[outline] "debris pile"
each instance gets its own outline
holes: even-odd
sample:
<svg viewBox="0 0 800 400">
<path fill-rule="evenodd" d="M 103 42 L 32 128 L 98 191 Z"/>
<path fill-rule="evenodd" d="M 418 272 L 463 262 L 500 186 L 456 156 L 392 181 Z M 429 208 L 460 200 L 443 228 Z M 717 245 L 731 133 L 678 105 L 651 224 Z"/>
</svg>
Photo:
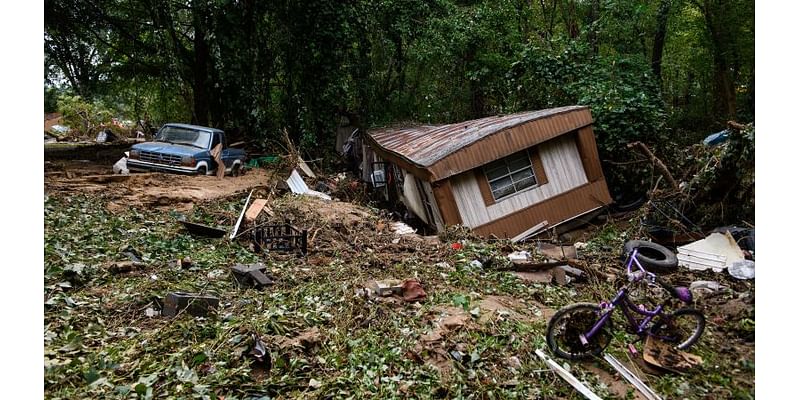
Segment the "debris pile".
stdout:
<svg viewBox="0 0 800 400">
<path fill-rule="evenodd" d="M 443 399 L 470 392 L 483 397 L 565 398 L 574 395 L 573 388 L 552 374 L 535 352 L 542 348 L 545 325 L 555 309 L 569 303 L 613 296 L 621 279 L 619 249 L 627 232 L 594 231 L 579 244 L 478 239 L 463 228 L 451 228 L 438 237 L 423 237 L 384 212 L 344 201 L 305 195 L 299 196 L 279 187 L 292 172 L 256 168 L 240 178 L 219 180 L 203 176 L 189 178 L 162 174 L 131 175 L 123 181 L 91 181 L 91 173 L 68 178 L 61 171 L 46 178 L 45 225 L 45 389 L 51 397 L 107 397 L 160 392 L 178 397 L 282 398 L 337 397 L 372 398 L 396 395 Z M 647 378 L 653 388 L 684 387 L 682 394 L 660 393 L 665 397 L 702 397 L 713 391 L 752 391 L 753 364 L 754 282 L 708 271 L 681 269 L 669 277 L 676 284 L 696 283 L 696 307 L 703 308 L 709 320 L 708 331 L 697 345 L 704 364 L 692 366 L 691 374 Z M 587 365 L 572 363 L 569 372 L 595 394 L 608 398 L 605 379 L 591 376 Z M 518 279 L 514 274 L 547 272 L 553 284 Z M 221 239 L 188 231 L 192 223 L 223 232 Z M 304 232 L 306 251 L 297 251 L 298 242 L 281 242 Z M 708 376 L 725 370 L 728 388 Z M 268 226 L 293 227 L 287 232 L 266 232 Z M 262 232 L 257 249 L 254 232 Z M 317 173 L 318 181 L 332 181 Z"/>
</svg>

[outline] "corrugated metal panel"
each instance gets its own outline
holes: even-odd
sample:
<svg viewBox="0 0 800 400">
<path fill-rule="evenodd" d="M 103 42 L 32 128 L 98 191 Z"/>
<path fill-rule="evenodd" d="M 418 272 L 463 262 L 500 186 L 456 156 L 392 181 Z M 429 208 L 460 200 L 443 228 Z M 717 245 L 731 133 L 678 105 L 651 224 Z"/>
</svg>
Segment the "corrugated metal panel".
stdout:
<svg viewBox="0 0 800 400">
<path fill-rule="evenodd" d="M 304 181 L 297 171 L 293 170 L 287 182 L 288 185 L 293 193 L 298 194 L 303 194 L 307 193 L 309 189 Z"/>
<path fill-rule="evenodd" d="M 431 172 L 433 180 L 442 179 L 485 164 L 493 160 L 507 156 L 516 152 L 578 129 L 591 123 L 591 116 L 587 107 L 573 112 L 560 114 L 549 118 L 531 121 L 522 126 L 514 127 L 485 138 L 468 147 L 454 153 L 429 168 Z"/>
<path fill-rule="evenodd" d="M 499 237 L 506 237 L 510 238 L 543 221 L 548 221 L 548 226 L 552 226 L 569 220 L 583 213 L 611 203 L 611 199 L 604 178 L 597 181 L 583 185 L 517 212 L 509 214 L 498 220 L 473 228 L 473 232 L 483 236 L 493 234 Z"/>
<path fill-rule="evenodd" d="M 286 181 L 292 192 L 296 194 L 300 194 L 309 195 L 321 198 L 327 200 L 331 200 L 331 197 L 324 193 L 309 189 L 304 181 L 297 171 L 298 170 L 293 170 L 290 176 Z"/>
<path fill-rule="evenodd" d="M 404 160 L 418 168 L 430 170 L 432 181 L 437 181 L 505 156 L 592 123 L 591 115 L 587 106 L 569 106 L 558 108 L 492 117 L 441 126 L 421 126 L 410 128 L 390 128 L 371 131 L 368 136 L 376 145 L 375 151 L 389 153 Z"/>
</svg>

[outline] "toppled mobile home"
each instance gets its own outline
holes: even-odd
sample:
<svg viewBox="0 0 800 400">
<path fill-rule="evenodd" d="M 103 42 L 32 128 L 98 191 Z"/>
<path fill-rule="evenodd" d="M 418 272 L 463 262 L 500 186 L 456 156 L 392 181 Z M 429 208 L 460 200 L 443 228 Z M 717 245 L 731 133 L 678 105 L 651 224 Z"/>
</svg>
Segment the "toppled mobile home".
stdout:
<svg viewBox="0 0 800 400">
<path fill-rule="evenodd" d="M 463 225 L 484 236 L 493 234 L 499 237 L 520 238 L 543 228 L 550 228 L 609 204 L 611 200 L 600 164 L 592 126 L 593 122 L 589 108 L 584 106 L 569 106 L 551 109 L 490 117 L 447 125 L 378 129 L 367 132 L 363 147 L 362 170 L 376 189 L 383 190 L 389 198 L 396 196 L 411 211 L 430 226 L 440 230 L 446 225 Z"/>
</svg>

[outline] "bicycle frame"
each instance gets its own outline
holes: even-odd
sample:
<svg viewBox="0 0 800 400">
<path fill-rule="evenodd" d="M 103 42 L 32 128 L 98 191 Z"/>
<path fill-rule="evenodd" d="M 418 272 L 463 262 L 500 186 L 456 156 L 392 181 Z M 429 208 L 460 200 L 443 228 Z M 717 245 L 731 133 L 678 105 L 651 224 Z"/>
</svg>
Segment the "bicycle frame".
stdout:
<svg viewBox="0 0 800 400">
<path fill-rule="evenodd" d="M 611 317 L 614 309 L 621 306 L 621 310 L 626 317 L 630 327 L 635 328 L 636 334 L 639 335 L 647 334 L 650 323 L 654 317 L 661 315 L 664 308 L 662 303 L 655 307 L 655 309 L 651 310 L 646 309 L 643 305 L 636 305 L 627 297 L 628 291 L 627 286 L 623 286 L 610 303 L 604 302 L 600 303 L 600 307 L 603 311 L 602 315 L 589 331 L 579 336 L 583 345 L 587 345 L 589 341 L 608 321 Z M 639 270 L 645 273 L 637 281 L 649 276 L 655 276 L 643 268 L 636 257 L 639 249 L 635 249 L 629 256 L 626 268 L 628 274 L 631 275 L 634 262 Z M 641 323 L 637 322 L 632 311 L 645 317 Z"/>
</svg>

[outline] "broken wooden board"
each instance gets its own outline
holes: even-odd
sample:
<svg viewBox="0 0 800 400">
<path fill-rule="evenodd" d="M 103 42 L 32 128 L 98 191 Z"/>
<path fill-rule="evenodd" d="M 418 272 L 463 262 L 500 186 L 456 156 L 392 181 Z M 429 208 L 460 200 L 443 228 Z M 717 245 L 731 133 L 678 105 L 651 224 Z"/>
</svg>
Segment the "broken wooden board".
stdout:
<svg viewBox="0 0 800 400">
<path fill-rule="evenodd" d="M 541 262 L 537 263 L 528 261 L 522 262 L 513 262 L 509 267 L 503 268 L 499 268 L 499 270 L 513 271 L 520 272 L 525 272 L 547 270 L 559 266 L 563 266 L 567 265 L 567 261 L 545 262 Z"/>
<path fill-rule="evenodd" d="M 694 366 L 702 364 L 702 358 L 698 356 L 676 349 L 670 345 L 652 337 L 648 336 L 644 346 L 643 359 L 648 363 L 657 367 L 681 374 L 686 372 Z"/>
<path fill-rule="evenodd" d="M 565 286 L 568 282 L 565 270 L 561 267 L 556 267 L 550 270 L 551 275 L 558 285 Z"/>
<path fill-rule="evenodd" d="M 510 240 L 514 243 L 522 241 L 535 234 L 542 230 L 549 224 L 547 220 L 545 220 L 521 233 L 515 237 Z"/>
<path fill-rule="evenodd" d="M 542 254 L 550 258 L 558 260 L 565 259 L 577 259 L 577 251 L 575 247 L 570 245 L 555 245 L 548 243 L 541 242 L 537 244 L 537 251 Z"/>
<path fill-rule="evenodd" d="M 512 272 L 513 275 L 524 281 L 538 283 L 543 283 L 548 284 L 552 282 L 553 276 L 549 270 L 544 271 L 522 272 Z"/>
<path fill-rule="evenodd" d="M 231 240 L 235 238 L 240 226 L 242 220 L 244 216 L 248 206 L 251 197 L 253 193 L 253 190 L 251 190 L 246 200 L 244 207 L 243 207 L 240 215 L 229 237 Z"/>
<path fill-rule="evenodd" d="M 601 398 L 595 394 L 574 376 L 549 357 L 541 350 L 539 348 L 534 352 L 547 364 L 549 368 L 555 372 L 565 380 L 583 395 L 587 398 L 593 400 L 601 400 Z"/>
<path fill-rule="evenodd" d="M 318 178 L 316 176 L 307 164 L 303 159 L 298 157 L 298 166 L 305 175 L 313 179 L 314 179 Z"/>
<path fill-rule="evenodd" d="M 245 221 L 250 222 L 255 221 L 258 216 L 263 210 L 267 203 L 267 199 L 256 199 L 248 209 L 245 214 Z"/>
<path fill-rule="evenodd" d="M 646 397 L 651 400 L 661 400 L 661 397 L 645 384 L 634 374 L 629 370 L 619 361 L 611 355 L 606 353 L 603 358 L 615 369 L 639 391 Z"/>
<path fill-rule="evenodd" d="M 219 144 L 211 150 L 210 154 L 214 159 L 217 164 L 216 176 L 219 178 L 223 178 L 225 174 L 225 166 L 221 156 L 222 150 L 222 146 L 223 145 Z"/>
</svg>

